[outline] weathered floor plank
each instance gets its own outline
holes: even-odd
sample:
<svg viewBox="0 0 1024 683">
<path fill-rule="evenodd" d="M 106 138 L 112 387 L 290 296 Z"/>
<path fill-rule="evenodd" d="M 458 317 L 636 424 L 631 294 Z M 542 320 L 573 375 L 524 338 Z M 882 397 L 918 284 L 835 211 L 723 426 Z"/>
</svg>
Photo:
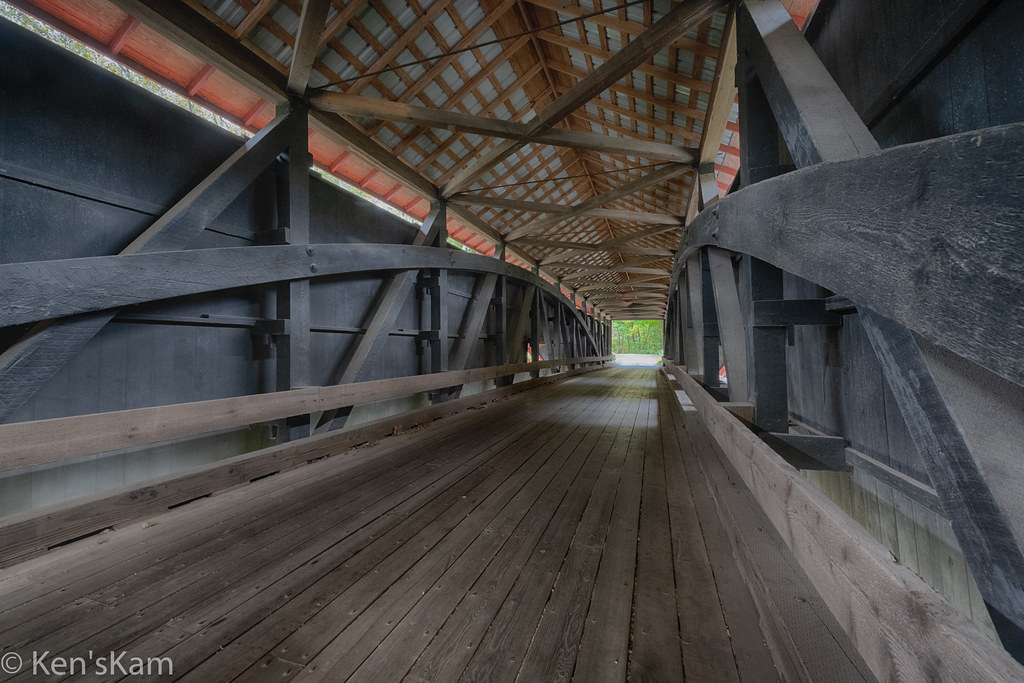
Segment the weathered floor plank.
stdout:
<svg viewBox="0 0 1024 683">
<path fill-rule="evenodd" d="M 719 538 L 717 514 L 694 480 L 688 460 L 693 447 L 673 393 L 661 373 L 653 369 L 613 368 L 547 387 L 224 493 L 0 572 L 0 645 L 27 656 L 34 650 L 73 658 L 91 652 L 125 651 L 128 657 L 168 657 L 177 680 L 212 681 L 285 679 L 383 681 L 532 680 L 765 680 L 776 675 L 751 601 Z"/>
</svg>

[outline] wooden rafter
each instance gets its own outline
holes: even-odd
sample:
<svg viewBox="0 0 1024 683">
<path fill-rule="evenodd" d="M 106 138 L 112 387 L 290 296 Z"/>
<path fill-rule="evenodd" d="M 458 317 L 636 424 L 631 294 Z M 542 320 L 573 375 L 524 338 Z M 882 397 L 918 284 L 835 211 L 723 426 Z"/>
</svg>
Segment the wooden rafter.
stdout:
<svg viewBox="0 0 1024 683">
<path fill-rule="evenodd" d="M 302 9 L 298 30 L 293 47 L 292 57 L 287 84 L 287 90 L 292 93 L 301 94 L 305 92 L 317 53 L 319 38 L 325 23 L 330 0 L 305 0 Z"/>
<path fill-rule="evenodd" d="M 232 32 L 233 37 L 239 39 L 246 37 L 259 23 L 271 8 L 276 4 L 277 0 L 260 0 L 254 8 L 242 19 Z"/>
<path fill-rule="evenodd" d="M 267 39 L 292 47 L 290 62 L 314 44 L 310 68 L 345 94 L 320 92 L 313 101 L 349 98 L 349 104 L 398 109 L 399 117 L 380 110 L 342 109 L 341 115 L 314 110 L 310 117 L 311 132 L 343 148 L 316 155 L 317 163 L 402 206 L 434 199 L 477 172 L 470 185 L 484 186 L 507 205 L 451 205 L 454 232 L 460 223 L 495 245 L 515 240 L 511 254 L 526 262 L 578 262 L 603 267 L 625 264 L 625 258 L 671 253 L 678 227 L 637 244 L 615 242 L 633 223 L 654 225 L 685 212 L 692 183 L 664 182 L 615 198 L 622 187 L 642 182 L 644 170 L 626 158 L 684 163 L 696 161 L 694 124 L 706 117 L 695 96 L 714 87 L 703 80 L 702 61 L 720 51 L 707 41 L 713 24 L 705 20 L 725 5 L 721 0 L 682 0 L 661 16 L 648 4 L 639 12 L 620 10 L 583 18 L 594 11 L 566 0 L 482 0 L 483 17 L 471 20 L 447 0 L 410 2 L 407 20 L 378 0 L 335 0 L 316 30 L 298 30 L 293 16 L 310 7 L 301 0 L 247 0 L 242 22 L 195 0 L 186 4 L 224 33 L 225 45 L 197 21 L 173 22 L 200 39 L 189 45 L 173 37 L 218 72 L 217 84 L 231 77 L 254 89 L 262 104 L 246 103 L 245 119 L 251 123 L 299 87 L 294 82 L 297 70 L 274 55 Z M 665 39 L 661 28 L 689 11 L 696 32 Z M 167 0 L 116 0 L 121 5 L 144 5 L 158 14 L 184 16 Z M 549 215 L 512 207 L 511 201 L 553 206 Z M 490 32 L 504 41 L 499 52 L 478 45 Z M 439 57 L 414 68 L 401 65 L 410 58 Z M 579 18 L 572 29 L 551 26 L 567 16 Z M 630 52 L 648 52 L 632 66 L 622 64 Z M 492 138 L 505 135 L 519 138 L 495 149 Z M 524 234 L 563 244 L 522 243 Z M 384 25 L 384 34 L 371 26 L 370 16 Z M 618 78 L 609 75 L 616 63 L 623 68 Z M 649 61 L 660 49 L 669 59 Z M 696 57 L 691 61 L 678 56 L 684 49 Z M 374 75 L 384 67 L 394 74 Z M 661 47 L 650 46 L 653 35 Z"/>
<path fill-rule="evenodd" d="M 553 128 L 544 132 L 533 134 L 529 124 L 507 121 L 432 108 L 332 92 L 323 92 L 311 98 L 310 103 L 319 109 L 352 116 L 367 117 L 422 126 L 551 145 L 597 150 L 605 153 L 687 163 L 694 160 L 693 154 L 681 148 L 666 144 L 634 139 L 617 139 L 602 135 Z"/>
<path fill-rule="evenodd" d="M 587 17 L 587 21 L 599 27 L 612 29 L 618 32 L 634 36 L 639 36 L 647 30 L 648 26 L 627 20 L 617 19 L 606 14 Z M 583 7 L 559 0 L 526 0 L 529 4 L 577 17 L 590 13 Z M 680 48 L 696 54 L 702 54 L 715 58 L 718 52 L 704 43 L 685 37 L 681 37 L 670 43 L 671 47 Z"/>
<path fill-rule="evenodd" d="M 635 40 L 611 57 L 568 91 L 538 113 L 537 117 L 530 122 L 531 134 L 542 132 L 557 123 L 632 70 L 691 28 L 705 19 L 722 6 L 721 0 L 689 0 L 676 6 L 639 38 Z M 522 145 L 515 142 L 505 142 L 494 147 L 475 163 L 465 167 L 442 188 L 443 196 L 449 196 L 469 186 L 488 170 Z"/>
<path fill-rule="evenodd" d="M 688 165 L 678 164 L 670 164 L 645 176 L 604 194 L 585 201 L 575 206 L 569 216 L 579 216 L 585 212 L 598 207 L 687 171 L 692 167 Z M 513 231 L 505 237 L 506 241 L 513 241 L 526 235 L 544 231 L 556 225 L 564 219 L 561 215 L 539 221 Z"/>
<path fill-rule="evenodd" d="M 675 223 L 682 225 L 679 217 L 666 214 L 595 208 L 581 211 L 572 206 L 510 199 L 471 194 L 458 194 L 449 199 L 450 203 L 459 205 L 496 207 L 514 210 L 572 216 L 587 216 L 631 223 L 641 223 L 662 225 Z"/>
</svg>

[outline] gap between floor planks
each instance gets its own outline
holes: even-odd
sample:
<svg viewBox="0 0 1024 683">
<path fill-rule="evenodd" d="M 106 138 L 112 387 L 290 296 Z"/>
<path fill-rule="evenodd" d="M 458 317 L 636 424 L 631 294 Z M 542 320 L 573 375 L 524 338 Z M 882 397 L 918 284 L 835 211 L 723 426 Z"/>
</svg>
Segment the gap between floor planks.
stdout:
<svg viewBox="0 0 1024 683">
<path fill-rule="evenodd" d="M 153 528 L 168 531 L 163 540 L 134 527 L 106 542 L 67 554 L 0 582 L 0 599 L 26 618 L 1 634 L 8 642 L 56 642 L 55 651 L 70 654 L 83 647 L 125 649 L 135 656 L 170 656 L 186 679 L 221 680 L 282 675 L 325 680 L 456 680 L 538 679 L 625 680 L 627 668 L 632 678 L 738 680 L 739 658 L 729 637 L 701 529 L 701 511 L 691 496 L 685 467 L 686 447 L 675 398 L 659 372 L 614 369 L 527 393 L 520 397 L 360 451 L 359 458 L 318 463 L 156 517 Z M 559 403 L 574 422 L 544 421 Z M 7 588 L 27 589 L 29 598 L 13 597 Z M 124 564 L 110 560 L 124 546 Z"/>
</svg>

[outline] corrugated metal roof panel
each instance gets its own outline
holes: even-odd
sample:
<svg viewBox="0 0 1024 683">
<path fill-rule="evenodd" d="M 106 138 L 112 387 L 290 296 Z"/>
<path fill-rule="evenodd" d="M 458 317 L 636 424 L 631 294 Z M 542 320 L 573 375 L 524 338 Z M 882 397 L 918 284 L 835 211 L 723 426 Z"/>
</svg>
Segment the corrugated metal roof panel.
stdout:
<svg viewBox="0 0 1024 683">
<path fill-rule="evenodd" d="M 456 71 L 452 66 L 447 66 L 440 74 L 441 78 L 452 90 L 456 91 L 464 85 L 462 80 Z"/>
<path fill-rule="evenodd" d="M 389 45 L 395 42 L 397 36 L 390 26 L 372 5 L 368 5 L 359 15 L 360 23 L 366 28 L 367 32 L 376 38 L 377 42 L 384 46 Z"/>
<path fill-rule="evenodd" d="M 401 0 L 385 2 L 385 6 L 402 28 L 407 30 L 414 24 L 418 17 L 408 3 Z"/>
<path fill-rule="evenodd" d="M 412 43 L 423 53 L 424 57 L 436 57 L 444 53 L 435 42 L 432 37 L 428 32 L 424 31 L 413 39 Z"/>
<path fill-rule="evenodd" d="M 495 69 L 492 75 L 499 83 L 502 89 L 506 89 L 512 86 L 517 80 L 516 74 L 510 66 L 506 63 L 505 63 Z M 488 32 L 489 35 L 493 36 L 493 33 Z"/>
<path fill-rule="evenodd" d="M 419 165 L 424 160 L 423 156 L 410 146 L 404 150 L 401 156 L 407 161 L 415 167 Z"/>
<path fill-rule="evenodd" d="M 484 11 L 478 2 L 461 1 L 454 3 L 454 7 L 465 26 L 470 30 L 476 27 L 486 16 Z"/>
<path fill-rule="evenodd" d="M 439 33 L 445 44 L 449 46 L 456 44 L 461 39 L 461 34 L 456 27 L 450 16 L 443 11 L 437 18 L 434 23 L 435 28 Z"/>
<path fill-rule="evenodd" d="M 283 42 L 269 30 L 259 25 L 249 36 L 250 40 L 259 48 L 272 58 L 282 64 L 287 64 L 290 60 L 292 48 Z"/>
</svg>

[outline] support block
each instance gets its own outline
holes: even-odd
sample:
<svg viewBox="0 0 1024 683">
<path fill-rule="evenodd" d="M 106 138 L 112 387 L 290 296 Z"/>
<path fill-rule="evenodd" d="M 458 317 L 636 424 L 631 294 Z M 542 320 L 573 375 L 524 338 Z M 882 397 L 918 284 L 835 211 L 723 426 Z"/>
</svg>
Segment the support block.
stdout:
<svg viewBox="0 0 1024 683">
<path fill-rule="evenodd" d="M 722 402 L 720 405 L 738 418 L 749 423 L 754 423 L 755 414 L 754 405 L 746 402 Z"/>
<path fill-rule="evenodd" d="M 771 432 L 762 434 L 762 439 L 774 448 L 789 462 L 800 469 L 840 471 L 847 468 L 845 450 L 847 443 L 842 437 L 822 435 L 811 435 Z M 802 457 L 792 458 L 794 449 Z"/>
<path fill-rule="evenodd" d="M 795 325 L 842 326 L 842 317 L 837 313 L 827 309 L 828 299 L 789 299 L 787 300 L 757 300 L 753 302 L 754 322 L 754 327 L 782 327 Z"/>
</svg>

